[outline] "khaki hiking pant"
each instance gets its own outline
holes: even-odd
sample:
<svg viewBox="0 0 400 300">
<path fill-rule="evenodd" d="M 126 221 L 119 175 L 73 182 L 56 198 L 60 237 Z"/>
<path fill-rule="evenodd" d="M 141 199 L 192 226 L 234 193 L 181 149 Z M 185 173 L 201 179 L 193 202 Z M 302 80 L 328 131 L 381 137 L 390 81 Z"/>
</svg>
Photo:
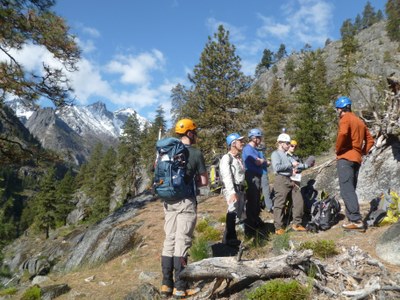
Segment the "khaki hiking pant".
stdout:
<svg viewBox="0 0 400 300">
<path fill-rule="evenodd" d="M 304 203 L 301 192 L 300 187 L 293 182 L 288 176 L 276 175 L 274 183 L 274 190 L 275 194 L 274 201 L 274 210 L 273 208 L 275 230 L 277 230 L 285 227 L 289 224 L 283 224 L 283 220 L 285 211 L 285 207 L 288 194 L 291 193 L 292 199 L 292 206 L 293 224 L 301 225 L 304 212 Z"/>
<path fill-rule="evenodd" d="M 188 251 L 192 244 L 192 240 L 197 218 L 197 207 L 196 198 L 185 199 L 172 203 L 168 203 L 164 202 L 165 224 L 164 223 L 165 238 L 162 252 L 162 256 L 173 257 L 187 257 Z"/>
</svg>

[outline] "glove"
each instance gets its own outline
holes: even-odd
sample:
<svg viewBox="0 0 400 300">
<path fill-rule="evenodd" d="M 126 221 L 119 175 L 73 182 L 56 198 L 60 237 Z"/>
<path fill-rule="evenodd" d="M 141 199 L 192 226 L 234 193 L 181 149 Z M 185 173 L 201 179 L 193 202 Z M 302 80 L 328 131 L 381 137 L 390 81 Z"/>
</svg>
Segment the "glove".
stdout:
<svg viewBox="0 0 400 300">
<path fill-rule="evenodd" d="M 307 167 L 308 168 L 313 167 L 315 164 L 315 158 L 314 156 L 310 156 L 306 159 L 305 164 Z"/>
</svg>

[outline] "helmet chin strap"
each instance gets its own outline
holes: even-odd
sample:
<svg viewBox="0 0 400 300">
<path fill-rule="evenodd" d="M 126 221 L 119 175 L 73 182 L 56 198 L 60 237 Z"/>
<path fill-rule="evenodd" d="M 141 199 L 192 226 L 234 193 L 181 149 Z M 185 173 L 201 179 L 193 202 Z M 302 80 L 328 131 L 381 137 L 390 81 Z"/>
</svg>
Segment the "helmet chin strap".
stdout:
<svg viewBox="0 0 400 300">
<path fill-rule="evenodd" d="M 186 135 L 192 144 L 195 142 L 195 138 L 194 140 L 195 135 L 190 129 L 186 134 Z"/>
</svg>

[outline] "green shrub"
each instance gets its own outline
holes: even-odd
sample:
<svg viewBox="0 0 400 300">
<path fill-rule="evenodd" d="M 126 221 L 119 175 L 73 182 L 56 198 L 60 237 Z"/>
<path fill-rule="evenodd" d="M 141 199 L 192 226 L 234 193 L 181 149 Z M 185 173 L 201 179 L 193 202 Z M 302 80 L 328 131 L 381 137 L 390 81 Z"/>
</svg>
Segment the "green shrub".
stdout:
<svg viewBox="0 0 400 300">
<path fill-rule="evenodd" d="M 17 293 L 17 289 L 15 287 L 11 287 L 9 288 L 8 288 L 0 290 L 0 296 L 2 296 L 13 295 Z"/>
<path fill-rule="evenodd" d="M 35 286 L 28 288 L 24 293 L 21 298 L 21 300 L 40 300 L 41 298 L 41 291 L 40 287 L 36 286 Z"/>
<path fill-rule="evenodd" d="M 389 63 L 393 62 L 393 57 L 391 52 L 387 51 L 385 51 L 383 56 L 383 60 L 385 63 Z"/>
<path fill-rule="evenodd" d="M 289 237 L 290 237 L 288 233 L 285 233 L 281 235 L 276 235 L 273 240 L 273 253 L 277 255 L 281 254 L 282 252 L 282 250 L 287 250 L 290 248 L 289 241 L 290 240 Z"/>
<path fill-rule="evenodd" d="M 207 219 L 203 219 L 199 221 L 196 226 L 196 231 L 200 233 L 204 232 L 207 228 L 208 226 L 209 228 L 209 223 Z"/>
<path fill-rule="evenodd" d="M 221 232 L 213 227 L 209 225 L 209 221 L 206 219 L 204 219 L 199 222 L 198 223 L 196 227 L 196 231 L 200 234 L 198 235 L 208 241 L 216 241 L 221 239 Z"/>
<path fill-rule="evenodd" d="M 218 222 L 222 223 L 226 223 L 226 215 L 223 215 L 218 218 Z"/>
<path fill-rule="evenodd" d="M 333 256 L 338 254 L 339 253 L 333 240 L 319 240 L 315 241 L 307 241 L 300 244 L 299 249 L 300 250 L 310 249 L 313 250 L 315 256 L 322 258 L 325 258 Z"/>
<path fill-rule="evenodd" d="M 203 237 L 199 237 L 195 238 L 191 247 L 189 251 L 189 254 L 191 258 L 191 260 L 195 261 L 199 261 L 201 260 L 209 257 L 209 246 L 207 240 Z"/>
<path fill-rule="evenodd" d="M 265 284 L 259 287 L 246 295 L 248 300 L 261 300 L 265 299 L 284 300 L 299 300 L 310 299 L 311 290 L 309 287 L 305 287 L 300 284 L 295 280 L 285 281 L 281 279 L 275 279 L 269 281 Z"/>
</svg>

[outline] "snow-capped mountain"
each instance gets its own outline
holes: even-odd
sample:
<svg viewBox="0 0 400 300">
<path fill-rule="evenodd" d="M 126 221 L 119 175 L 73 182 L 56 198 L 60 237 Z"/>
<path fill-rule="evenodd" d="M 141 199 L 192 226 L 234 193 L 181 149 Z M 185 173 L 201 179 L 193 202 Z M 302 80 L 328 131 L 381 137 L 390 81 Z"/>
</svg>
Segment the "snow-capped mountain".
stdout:
<svg viewBox="0 0 400 300">
<path fill-rule="evenodd" d="M 67 160 L 72 161 L 78 165 L 84 162 L 89 156 L 93 148 L 97 143 L 101 143 L 106 147 L 115 146 L 119 137 L 123 131 L 123 127 L 128 117 L 135 114 L 142 129 L 148 121 L 143 117 L 137 114 L 135 110 L 130 108 L 123 109 L 113 112 L 108 111 L 105 104 L 101 102 L 97 102 L 87 106 L 68 106 L 56 109 L 50 108 L 40 108 L 26 105 L 22 100 L 13 100 L 5 103 L 13 109 L 16 115 L 35 137 L 41 142 L 43 147 L 49 149 L 62 153 Z"/>
</svg>

